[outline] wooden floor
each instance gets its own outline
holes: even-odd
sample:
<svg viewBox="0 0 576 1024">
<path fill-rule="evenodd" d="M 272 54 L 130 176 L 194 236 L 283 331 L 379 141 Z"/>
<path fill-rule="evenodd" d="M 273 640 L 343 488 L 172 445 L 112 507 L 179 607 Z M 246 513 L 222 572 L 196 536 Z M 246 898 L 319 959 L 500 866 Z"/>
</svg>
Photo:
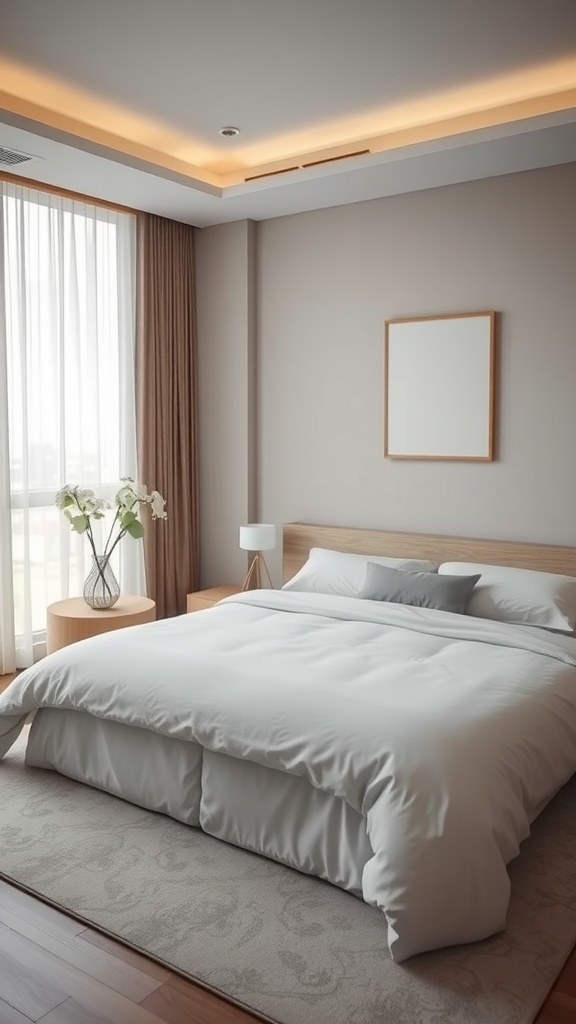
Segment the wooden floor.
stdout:
<svg viewBox="0 0 576 1024">
<path fill-rule="evenodd" d="M 0 1024 L 28 1024 L 32 1021 L 44 1024 L 234 1024 L 253 1024 L 258 1018 L 209 993 L 178 975 L 0 880 Z"/>
<path fill-rule="evenodd" d="M 0 1024 L 104 1024 L 254 1024 L 259 1018 L 225 1001 L 142 955 L 0 880 Z M 576 949 L 572 954 L 536 1019 L 535 1024 L 576 1024 Z M 0 693 L 12 677 L 0 677 Z"/>
</svg>

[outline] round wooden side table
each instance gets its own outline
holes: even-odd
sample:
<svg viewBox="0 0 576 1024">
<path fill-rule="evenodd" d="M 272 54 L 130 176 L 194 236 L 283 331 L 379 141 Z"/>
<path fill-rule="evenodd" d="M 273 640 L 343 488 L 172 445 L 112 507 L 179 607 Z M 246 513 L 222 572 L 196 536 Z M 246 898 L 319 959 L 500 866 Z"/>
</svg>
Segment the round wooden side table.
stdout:
<svg viewBox="0 0 576 1024">
<path fill-rule="evenodd" d="M 61 600 L 48 606 L 47 613 L 47 654 L 51 653 L 75 642 L 101 633 L 155 620 L 156 614 L 155 602 L 147 597 L 122 595 L 113 607 L 105 610 L 94 610 L 80 597 Z"/>
</svg>

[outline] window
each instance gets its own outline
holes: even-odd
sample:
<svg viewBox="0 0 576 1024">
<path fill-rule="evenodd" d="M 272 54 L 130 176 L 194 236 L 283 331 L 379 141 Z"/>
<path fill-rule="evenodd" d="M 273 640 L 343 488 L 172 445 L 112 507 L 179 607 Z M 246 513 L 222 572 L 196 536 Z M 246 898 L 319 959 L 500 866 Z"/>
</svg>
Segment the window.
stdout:
<svg viewBox="0 0 576 1024">
<path fill-rule="evenodd" d="M 121 476 L 136 475 L 134 375 L 134 283 L 135 219 L 132 215 L 0 181 L 3 262 L 0 266 L 0 309 L 5 340 L 4 392 L 7 400 L 0 405 L 9 463 L 12 580 L 1 582 L 3 601 L 11 600 L 19 665 L 32 663 L 33 644 L 43 642 L 48 603 L 80 592 L 90 566 L 90 553 L 84 539 L 72 533 L 54 503 L 55 492 L 65 483 L 92 487 L 98 495 L 115 494 Z M 116 569 L 122 585 L 134 593 L 143 592 L 142 552 L 127 549 Z"/>
</svg>

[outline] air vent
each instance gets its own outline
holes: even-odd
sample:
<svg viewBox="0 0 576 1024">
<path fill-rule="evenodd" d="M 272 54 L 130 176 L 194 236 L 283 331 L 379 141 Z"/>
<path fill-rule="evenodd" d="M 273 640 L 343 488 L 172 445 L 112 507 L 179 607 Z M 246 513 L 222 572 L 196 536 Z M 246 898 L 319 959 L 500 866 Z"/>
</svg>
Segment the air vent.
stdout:
<svg viewBox="0 0 576 1024">
<path fill-rule="evenodd" d="M 266 177 L 273 176 L 300 169 L 298 165 L 294 166 L 280 169 L 275 171 L 265 172 L 247 177 L 243 180 L 246 182 Z"/>
<path fill-rule="evenodd" d="M 303 168 L 306 168 L 349 158 L 371 153 L 369 149 L 365 149 L 351 153 L 347 153 L 331 157 L 321 159 L 301 164 Z"/>
<path fill-rule="evenodd" d="M 39 158 L 29 154 L 5 148 L 0 145 L 0 166 L 14 166 L 34 160 Z"/>
<path fill-rule="evenodd" d="M 243 180 L 247 182 L 262 178 L 283 174 L 290 171 L 304 169 L 320 165 L 363 155 L 370 154 L 369 148 L 351 153 L 347 153 L 335 156 L 304 163 L 298 165 L 280 169 L 275 171 L 265 172 L 247 177 Z"/>
</svg>

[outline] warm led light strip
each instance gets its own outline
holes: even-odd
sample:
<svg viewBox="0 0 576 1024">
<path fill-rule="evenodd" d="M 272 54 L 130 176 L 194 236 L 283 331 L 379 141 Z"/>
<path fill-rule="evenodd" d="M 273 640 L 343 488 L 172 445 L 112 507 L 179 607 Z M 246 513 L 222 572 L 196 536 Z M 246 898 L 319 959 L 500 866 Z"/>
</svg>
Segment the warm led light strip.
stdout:
<svg viewBox="0 0 576 1024">
<path fill-rule="evenodd" d="M 334 150 L 360 145 L 374 153 L 562 111 L 576 110 L 576 58 L 572 57 L 415 101 L 373 111 L 331 123 L 315 125 L 312 129 L 239 147 L 235 141 L 229 150 L 203 142 L 128 110 L 120 108 L 58 80 L 4 58 L 0 58 L 0 77 L 4 91 L 0 93 L 0 108 L 33 125 L 32 130 L 53 129 L 52 138 L 66 134 L 145 165 L 161 168 L 205 191 L 218 194 L 224 187 L 347 158 L 362 152 L 338 153 Z"/>
</svg>

